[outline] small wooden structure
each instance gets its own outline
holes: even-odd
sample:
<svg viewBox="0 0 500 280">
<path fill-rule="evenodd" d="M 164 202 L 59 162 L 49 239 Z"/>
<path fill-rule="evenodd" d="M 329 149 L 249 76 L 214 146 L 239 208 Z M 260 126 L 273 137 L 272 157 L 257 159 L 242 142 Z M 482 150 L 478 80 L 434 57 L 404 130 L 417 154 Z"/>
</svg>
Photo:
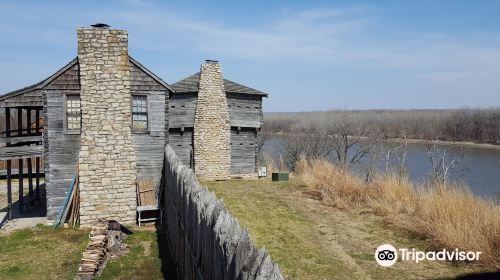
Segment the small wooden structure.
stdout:
<svg viewBox="0 0 500 280">
<path fill-rule="evenodd" d="M 136 185 L 137 185 L 137 221 L 140 228 L 142 222 L 151 221 L 162 221 L 162 212 L 159 206 L 157 192 L 157 190 L 154 185 L 154 182 L 148 180 L 144 181 L 138 181 Z M 151 217 L 143 218 L 143 212 L 153 212 Z M 160 217 L 156 217 L 158 213 L 159 211 Z"/>
<path fill-rule="evenodd" d="M 25 210 L 29 211 L 30 206 L 33 206 L 36 202 L 40 205 L 41 200 L 40 181 L 40 161 L 43 156 L 42 139 L 42 132 L 40 112 L 43 110 L 43 105 L 34 98 L 21 98 L 14 92 L 2 98 L 1 102 L 4 107 L 5 120 L 4 131 L 2 131 L 0 140 L 3 145 L 0 149 L 0 160 L 6 161 L 7 197 L 7 208 L 9 221 L 13 218 L 12 211 L 13 200 L 12 189 L 13 174 L 12 173 L 12 162 L 17 160 L 18 164 L 17 180 L 18 179 L 19 210 L 21 214 Z M 25 198 L 24 191 L 24 179 L 28 178 L 28 194 Z M 27 174 L 24 174 L 24 164 L 26 160 L 27 166 Z M 35 166 L 33 171 L 33 162 Z"/>
</svg>

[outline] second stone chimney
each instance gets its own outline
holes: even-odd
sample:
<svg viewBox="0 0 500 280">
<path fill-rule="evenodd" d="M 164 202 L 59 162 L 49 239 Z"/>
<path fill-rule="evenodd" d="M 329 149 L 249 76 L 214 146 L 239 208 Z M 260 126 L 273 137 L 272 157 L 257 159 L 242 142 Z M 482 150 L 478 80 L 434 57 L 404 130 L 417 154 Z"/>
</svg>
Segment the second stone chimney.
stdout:
<svg viewBox="0 0 500 280">
<path fill-rule="evenodd" d="M 230 178 L 231 157 L 230 142 L 230 122 L 221 66 L 217 61 L 208 60 L 201 65 L 199 84 L 199 90 L 196 107 L 194 129 L 194 160 L 195 172 L 198 178 L 202 180 L 211 180 L 226 179 Z"/>
<path fill-rule="evenodd" d="M 79 157 L 80 217 L 82 227 L 88 227 L 98 218 L 113 219 L 126 224 L 134 224 L 136 212 L 136 158 L 131 131 L 131 110 L 130 69 L 128 51 L 128 36 L 127 31 L 110 29 L 101 24 L 90 27 L 77 29 L 81 92 L 80 90 L 82 124 L 81 129 L 81 148 Z"/>
</svg>

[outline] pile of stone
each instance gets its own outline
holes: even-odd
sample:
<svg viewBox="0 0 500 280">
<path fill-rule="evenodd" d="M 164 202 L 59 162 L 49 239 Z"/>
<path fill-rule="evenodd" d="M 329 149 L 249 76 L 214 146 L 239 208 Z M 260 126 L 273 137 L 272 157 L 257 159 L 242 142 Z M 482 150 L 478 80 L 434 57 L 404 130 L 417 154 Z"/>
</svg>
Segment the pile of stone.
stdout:
<svg viewBox="0 0 500 280">
<path fill-rule="evenodd" d="M 99 275 L 105 267 L 108 261 L 113 258 L 125 254 L 127 251 L 127 246 L 123 242 L 127 235 L 122 229 L 124 228 L 117 222 L 113 221 L 99 220 L 92 225 L 89 242 L 80 262 L 77 274 L 73 280 L 89 280 Z"/>
</svg>

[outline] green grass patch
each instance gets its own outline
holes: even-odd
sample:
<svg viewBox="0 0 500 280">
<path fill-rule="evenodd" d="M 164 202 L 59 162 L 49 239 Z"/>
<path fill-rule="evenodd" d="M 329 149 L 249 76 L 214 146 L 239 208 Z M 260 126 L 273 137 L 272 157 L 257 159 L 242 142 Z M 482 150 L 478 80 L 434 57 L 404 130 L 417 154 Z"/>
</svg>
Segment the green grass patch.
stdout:
<svg viewBox="0 0 500 280">
<path fill-rule="evenodd" d="M 18 230 L 8 234 L 0 235 L 0 279 L 72 279 L 76 273 L 79 260 L 88 240 L 88 231 L 77 230 L 73 229 L 60 229 L 54 230 L 50 227 L 38 225 L 35 229 Z"/>
<path fill-rule="evenodd" d="M 250 181 L 243 181 L 207 182 L 209 189 L 215 192 L 218 197 L 223 199 L 226 205 L 242 226 L 248 229 L 252 238 L 258 246 L 264 246 L 270 253 L 274 261 L 278 263 L 285 275 L 289 275 L 296 279 L 330 279 L 341 271 L 344 278 L 352 278 L 353 274 L 338 260 L 331 256 L 323 254 L 321 248 L 315 240 L 313 229 L 313 224 L 311 220 L 290 208 L 287 203 L 275 194 L 267 191 L 261 181 Z M 296 190 L 299 186 L 293 182 L 279 182 L 277 186 Z"/>
<path fill-rule="evenodd" d="M 125 242 L 129 247 L 129 252 L 125 255 L 110 261 L 107 265 L 100 277 L 96 278 L 102 280 L 149 279 L 155 279 L 174 278 L 168 276 L 174 268 L 167 256 L 167 254 L 163 249 L 168 250 L 162 247 L 162 251 L 159 250 L 158 244 L 164 247 L 166 242 L 161 235 L 158 237 L 156 231 L 144 231 L 134 230 L 134 234 L 128 236 Z"/>
</svg>

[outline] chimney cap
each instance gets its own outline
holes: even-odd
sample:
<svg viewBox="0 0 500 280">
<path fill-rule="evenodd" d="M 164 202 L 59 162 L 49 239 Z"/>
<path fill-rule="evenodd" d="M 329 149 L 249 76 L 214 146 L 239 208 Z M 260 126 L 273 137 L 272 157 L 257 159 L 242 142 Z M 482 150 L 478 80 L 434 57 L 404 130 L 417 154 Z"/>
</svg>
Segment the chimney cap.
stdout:
<svg viewBox="0 0 500 280">
<path fill-rule="evenodd" d="M 216 60 L 215 60 L 208 59 L 204 61 L 207 63 L 218 64 L 218 61 Z"/>
<path fill-rule="evenodd" d="M 91 26 L 91 27 L 100 28 L 109 28 L 110 26 L 104 23 L 97 23 L 92 25 Z"/>
</svg>

